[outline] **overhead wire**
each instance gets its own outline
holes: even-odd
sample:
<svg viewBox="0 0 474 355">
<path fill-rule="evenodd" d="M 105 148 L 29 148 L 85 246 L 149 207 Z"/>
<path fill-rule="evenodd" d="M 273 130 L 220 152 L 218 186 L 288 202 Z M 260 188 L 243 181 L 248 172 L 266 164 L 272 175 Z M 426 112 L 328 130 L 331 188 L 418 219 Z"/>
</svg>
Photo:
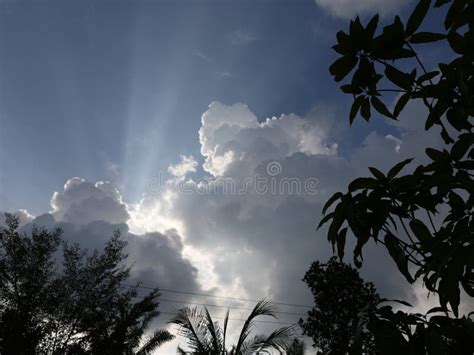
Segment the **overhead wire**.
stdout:
<svg viewBox="0 0 474 355">
<path fill-rule="evenodd" d="M 296 322 L 288 322 L 274 321 L 254 320 L 252 321 L 255 322 L 261 323 L 278 324 L 284 324 L 289 325 L 296 324 Z M 231 321 L 242 321 L 244 322 L 248 320 L 246 319 L 232 318 L 228 318 L 230 322 Z M 160 311 L 161 314 L 165 314 L 175 316 L 176 314 L 177 313 L 167 312 L 162 312 Z M 218 319 L 223 320 L 226 318 L 224 317 L 213 317 L 213 319 Z"/>
<path fill-rule="evenodd" d="M 221 299 L 231 300 L 245 302 L 259 302 L 259 300 L 252 299 L 248 299 L 233 297 L 215 295 L 195 292 L 178 290 L 160 288 L 141 285 L 122 284 L 129 287 L 136 287 L 144 289 L 154 290 L 158 289 L 161 292 L 167 292 L 174 293 L 191 295 Z M 282 302 L 278 302 L 276 301 L 272 304 L 278 305 L 294 307 L 308 308 L 312 308 L 312 306 L 308 305 L 297 304 Z"/>
</svg>

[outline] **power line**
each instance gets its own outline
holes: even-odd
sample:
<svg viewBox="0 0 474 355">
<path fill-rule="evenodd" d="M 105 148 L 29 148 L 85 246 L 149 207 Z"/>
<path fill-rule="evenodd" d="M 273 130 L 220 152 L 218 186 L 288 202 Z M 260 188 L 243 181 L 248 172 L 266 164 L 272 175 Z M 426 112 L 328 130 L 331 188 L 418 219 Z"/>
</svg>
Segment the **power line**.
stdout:
<svg viewBox="0 0 474 355">
<path fill-rule="evenodd" d="M 160 298 L 157 300 L 161 301 L 177 303 L 184 304 L 189 304 L 202 306 L 209 307 L 214 307 L 230 309 L 244 310 L 248 311 L 252 311 L 254 309 L 237 307 L 218 305 L 189 302 L 177 300 L 172 300 Z M 288 315 L 305 316 L 308 314 L 293 313 L 289 312 L 277 311 L 273 311 L 273 313 Z M 146 297 L 137 295 L 136 298 L 145 299 Z M 162 311 L 159 312 L 166 314 L 168 312 Z"/>
<path fill-rule="evenodd" d="M 199 303 L 183 301 L 167 299 L 163 298 L 161 298 L 157 299 L 161 302 L 168 302 L 184 304 L 189 304 L 202 306 L 209 307 L 213 307 L 224 308 L 242 310 L 250 311 L 254 310 L 250 308 L 236 307 L 219 305 L 211 304 Z M 305 316 L 308 314 L 278 311 L 274 311 L 274 313 L 290 315 Z"/>
<path fill-rule="evenodd" d="M 281 324 L 292 325 L 296 325 L 296 323 L 287 322 L 273 321 L 253 320 L 253 322 L 265 323 L 274 324 Z M 229 321 L 243 321 L 243 322 L 247 321 L 247 319 L 231 318 L 229 318 Z M 161 314 L 165 314 L 169 315 L 176 316 L 176 313 L 168 312 L 162 312 L 160 311 Z M 218 319 L 223 320 L 226 318 L 224 317 L 213 317 L 213 319 Z"/>
<path fill-rule="evenodd" d="M 153 290 L 157 289 L 161 292 L 168 292 L 182 294 L 192 295 L 206 297 L 210 297 L 214 298 L 232 300 L 236 301 L 251 302 L 259 302 L 259 300 L 249 299 L 238 298 L 234 297 L 220 296 L 208 294 L 177 290 L 158 288 L 150 287 L 148 286 L 136 285 L 122 284 L 129 287 L 137 287 L 145 289 Z M 272 302 L 273 304 L 278 305 L 297 307 L 308 308 L 312 308 L 312 306 L 307 305 L 295 304 L 280 302 Z"/>
</svg>

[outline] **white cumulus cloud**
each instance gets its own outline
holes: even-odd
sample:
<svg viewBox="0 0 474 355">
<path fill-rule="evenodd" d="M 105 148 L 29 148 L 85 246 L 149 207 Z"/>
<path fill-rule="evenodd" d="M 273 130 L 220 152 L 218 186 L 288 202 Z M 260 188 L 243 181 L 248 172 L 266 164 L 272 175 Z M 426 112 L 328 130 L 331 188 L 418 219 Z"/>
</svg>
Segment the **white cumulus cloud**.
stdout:
<svg viewBox="0 0 474 355">
<path fill-rule="evenodd" d="M 119 191 L 108 182 L 104 182 L 100 181 L 94 184 L 79 177 L 75 177 L 69 179 L 64 186 L 63 191 L 58 192 L 54 192 L 51 202 L 53 209 L 52 213 L 57 220 L 67 222 L 83 224 L 98 220 L 102 220 L 112 223 L 122 223 L 127 221 L 129 217 L 126 206 Z"/>
<path fill-rule="evenodd" d="M 168 166 L 168 170 L 169 172 L 176 177 L 183 177 L 192 172 L 196 172 L 196 168 L 198 164 L 197 162 L 192 155 L 190 156 L 181 155 L 181 161 L 177 164 Z"/>
<path fill-rule="evenodd" d="M 326 128 L 321 123 L 304 119 L 294 114 L 284 115 L 277 117 L 267 118 L 264 122 L 259 123 L 254 113 L 244 104 L 225 105 L 218 102 L 213 102 L 201 118 L 202 125 L 199 131 L 199 135 L 201 146 L 201 153 L 205 159 L 203 169 L 215 176 L 232 175 L 231 169 L 243 173 L 247 173 L 260 163 L 267 160 L 283 158 L 296 153 L 303 153 L 309 155 L 323 155 L 336 153 L 337 145 L 326 141 Z"/>
</svg>

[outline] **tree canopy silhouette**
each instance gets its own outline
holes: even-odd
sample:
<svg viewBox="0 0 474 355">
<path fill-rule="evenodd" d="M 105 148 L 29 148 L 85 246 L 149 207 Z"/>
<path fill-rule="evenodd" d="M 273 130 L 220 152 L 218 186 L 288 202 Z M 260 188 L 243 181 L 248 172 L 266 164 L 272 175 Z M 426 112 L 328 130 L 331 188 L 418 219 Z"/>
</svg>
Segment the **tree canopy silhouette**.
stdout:
<svg viewBox="0 0 474 355">
<path fill-rule="evenodd" d="M 341 31 L 337 33 L 337 43 L 333 48 L 340 56 L 329 68 L 337 83 L 353 73 L 349 81 L 341 87 L 342 91 L 354 97 L 349 116 L 350 123 L 360 114 L 367 121 L 371 120 L 373 110 L 391 119 L 397 119 L 410 101 L 421 102 L 427 109 L 424 129 L 429 130 L 438 127 L 445 146 L 442 151 L 427 147 L 426 152 L 429 163 L 412 168 L 411 173 L 402 175 L 402 170 L 410 167 L 411 159 L 400 162 L 386 173 L 370 166 L 371 177 L 360 177 L 350 183 L 347 192 L 333 194 L 324 207 L 321 225 L 329 222 L 328 239 L 337 248 L 340 258 L 344 255 L 346 235 L 349 228 L 356 240 L 353 256 L 356 266 L 361 267 L 363 248 L 370 239 L 385 247 L 400 271 L 409 283 L 421 278 L 427 289 L 438 295 L 440 306 L 430 311 L 428 315 L 393 313 L 390 306 L 381 307 L 377 323 L 376 339 L 379 350 L 386 354 L 415 353 L 442 353 L 473 354 L 474 325 L 469 316 L 458 317 L 462 288 L 469 297 L 474 297 L 474 252 L 473 179 L 474 159 L 472 118 L 474 113 L 474 4 L 471 0 L 435 0 L 421 0 L 405 22 L 398 16 L 377 33 L 379 17 L 375 15 L 364 27 L 359 18 L 351 21 L 348 33 Z M 437 68 L 426 68 L 418 51 L 417 46 L 438 41 L 444 42 L 449 50 L 450 63 L 440 63 Z M 420 29 L 424 19 L 435 8 L 444 12 L 443 30 L 439 33 L 426 32 Z M 387 101 L 393 99 L 392 93 L 398 94 L 395 106 L 390 110 Z M 450 309 L 455 318 L 448 315 Z"/>
<path fill-rule="evenodd" d="M 95 251 L 90 253 L 76 245 L 70 245 L 62 239 L 61 229 L 50 231 L 34 227 L 30 235 L 18 232 L 18 220 L 15 216 L 6 214 L 6 228 L 0 226 L 0 354 L 33 354 L 37 353 L 52 354 L 147 354 L 162 343 L 172 339 L 172 335 L 164 330 L 158 330 L 150 336 L 146 337 L 146 332 L 150 323 L 158 314 L 158 290 L 154 290 L 136 303 L 137 287 L 125 287 L 121 284 L 128 279 L 130 270 L 123 263 L 127 256 L 122 252 L 126 243 L 120 239 L 119 231 L 108 241 L 102 253 Z"/>
<path fill-rule="evenodd" d="M 372 283 L 364 282 L 356 270 L 349 265 L 338 261 L 335 256 L 326 263 L 314 262 L 306 273 L 303 279 L 310 289 L 314 297 L 315 307 L 308 312 L 308 318 L 299 322 L 305 334 L 313 338 L 313 346 L 318 349 L 318 354 L 347 354 L 362 350 L 366 353 L 374 354 L 374 342 L 373 335 L 368 328 L 370 318 L 375 314 L 379 298 Z"/>
</svg>

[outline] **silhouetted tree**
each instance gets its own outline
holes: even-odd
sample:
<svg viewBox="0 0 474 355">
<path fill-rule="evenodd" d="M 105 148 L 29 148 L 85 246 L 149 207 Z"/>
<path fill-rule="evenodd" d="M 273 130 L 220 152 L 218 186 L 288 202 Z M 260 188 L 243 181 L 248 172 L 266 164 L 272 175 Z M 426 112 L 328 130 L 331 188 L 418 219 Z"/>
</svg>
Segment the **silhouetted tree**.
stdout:
<svg viewBox="0 0 474 355">
<path fill-rule="evenodd" d="M 445 11 L 442 33 L 425 32 L 419 29 L 425 17 L 432 9 L 432 0 L 421 0 L 405 22 L 398 16 L 380 32 L 377 31 L 379 17 L 375 16 L 364 26 L 358 18 L 350 22 L 349 33 L 341 31 L 337 33 L 337 43 L 333 48 L 340 56 L 329 68 L 336 81 L 341 81 L 355 69 L 350 81 L 341 87 L 342 91 L 352 95 L 354 99 L 349 116 L 351 124 L 359 112 L 366 121 L 371 120 L 371 109 L 391 119 L 396 119 L 409 101 L 418 100 L 426 106 L 425 129 L 439 128 L 445 145 L 443 150 L 427 148 L 428 164 L 418 166 L 409 174 L 401 176 L 401 171 L 410 163 L 411 159 L 401 162 L 385 173 L 373 167 L 369 168 L 373 177 L 359 177 L 349 184 L 347 192 L 334 194 L 324 206 L 323 214 L 337 201 L 335 208 L 323 218 L 320 225 L 330 221 L 327 238 L 337 247 L 340 258 L 344 253 L 346 234 L 349 227 L 355 237 L 354 261 L 359 268 L 362 263 L 362 251 L 366 243 L 371 239 L 385 246 L 400 271 L 410 284 L 420 277 L 429 291 L 437 293 L 441 305 L 424 316 L 395 312 L 388 306 L 382 307 L 375 322 L 376 340 L 379 350 L 385 354 L 415 353 L 472 354 L 474 350 L 474 324 L 469 317 L 458 318 L 461 286 L 469 297 L 474 297 L 474 214 L 473 201 L 474 137 L 472 121 L 474 113 L 474 3 L 469 0 L 435 0 L 434 7 Z M 444 41 L 443 57 L 451 59 L 450 63 L 440 63 L 437 68 L 426 68 L 419 54 L 415 49 L 419 44 Z M 393 93 L 398 95 L 396 105 L 390 110 L 384 102 L 383 95 L 391 101 Z M 455 317 L 448 316 L 448 305 Z M 445 314 L 432 316 L 435 311 Z"/>
<path fill-rule="evenodd" d="M 374 347 L 373 335 L 368 329 L 369 320 L 375 313 L 379 299 L 373 284 L 363 281 L 356 270 L 349 265 L 338 261 L 334 256 L 326 263 L 314 262 L 306 273 L 303 279 L 307 284 L 314 296 L 315 307 L 308 312 L 307 320 L 300 319 L 300 324 L 305 334 L 311 337 L 320 354 L 336 355 L 353 354 L 357 350 L 369 354 L 373 353 Z"/>
<path fill-rule="evenodd" d="M 206 306 L 201 310 L 196 307 L 191 309 L 186 307 L 179 310 L 169 323 L 179 326 L 179 335 L 186 337 L 191 352 L 202 354 L 251 354 L 265 351 L 269 349 L 284 350 L 290 345 L 294 337 L 294 326 L 283 327 L 276 330 L 269 335 L 257 335 L 252 338 L 250 336 L 254 323 L 255 319 L 260 316 L 269 316 L 276 318 L 275 311 L 275 307 L 271 302 L 262 300 L 258 302 L 246 320 L 241 330 L 237 344 L 232 346 L 230 350 L 226 350 L 226 337 L 229 318 L 229 310 L 225 316 L 223 328 L 220 327 L 217 322 L 214 322 Z M 178 348 L 179 353 L 189 353 L 182 349 Z"/>
<path fill-rule="evenodd" d="M 37 353 L 54 354 L 135 354 L 146 354 L 173 336 L 166 331 L 160 330 L 145 340 L 144 336 L 150 321 L 158 315 L 158 290 L 154 290 L 138 302 L 134 302 L 137 296 L 137 287 L 124 287 L 122 283 L 128 279 L 130 269 L 123 265 L 126 256 L 123 252 L 126 243 L 121 240 L 118 232 L 108 241 L 102 253 L 94 251 L 91 255 L 77 245 L 68 245 L 62 238 L 61 229 L 50 231 L 34 227 L 30 235 L 18 232 L 18 218 L 6 214 L 6 228 L 0 227 L 0 354 L 33 354 Z"/>
</svg>

